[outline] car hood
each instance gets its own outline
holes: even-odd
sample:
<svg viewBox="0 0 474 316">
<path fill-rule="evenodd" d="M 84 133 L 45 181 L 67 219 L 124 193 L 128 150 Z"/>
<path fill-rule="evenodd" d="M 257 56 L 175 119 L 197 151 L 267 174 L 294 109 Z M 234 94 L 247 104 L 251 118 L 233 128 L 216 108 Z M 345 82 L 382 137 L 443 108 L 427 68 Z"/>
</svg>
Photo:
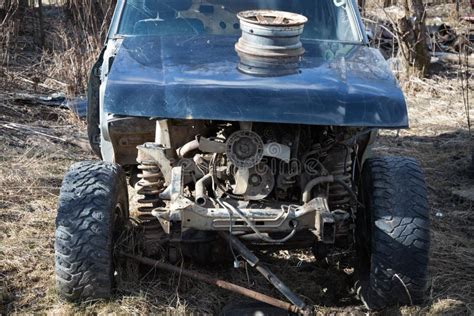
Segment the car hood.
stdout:
<svg viewBox="0 0 474 316">
<path fill-rule="evenodd" d="M 238 38 L 218 36 L 170 37 L 139 36 L 125 38 L 115 57 L 106 82 L 104 109 L 108 113 L 120 115 L 177 119 L 193 119 L 267 122 L 300 124 L 394 128 L 408 127 L 406 103 L 396 80 L 379 52 L 363 45 L 346 44 L 321 41 L 302 41 L 306 50 L 299 73 L 280 77 L 257 77 L 241 73 L 237 68 L 239 59 L 233 47 Z"/>
</svg>

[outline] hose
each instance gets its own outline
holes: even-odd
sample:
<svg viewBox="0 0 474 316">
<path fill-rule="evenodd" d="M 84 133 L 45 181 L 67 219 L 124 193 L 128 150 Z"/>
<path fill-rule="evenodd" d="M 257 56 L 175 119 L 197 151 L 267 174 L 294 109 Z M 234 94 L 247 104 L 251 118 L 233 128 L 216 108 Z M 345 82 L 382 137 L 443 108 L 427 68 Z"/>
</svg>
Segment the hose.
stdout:
<svg viewBox="0 0 474 316">
<path fill-rule="evenodd" d="M 334 176 L 330 175 L 331 176 L 324 176 L 316 178 L 310 181 L 305 187 L 302 197 L 304 203 L 306 203 L 310 201 L 312 189 L 316 186 L 325 183 L 333 183 L 335 180 Z"/>
<path fill-rule="evenodd" d="M 205 194 L 205 190 L 207 186 L 211 183 L 212 179 L 212 174 L 208 174 L 206 175 L 196 182 L 195 191 L 195 200 L 198 205 L 203 206 L 206 204 L 207 200 L 207 195 Z"/>
<path fill-rule="evenodd" d="M 306 203 L 310 201 L 312 189 L 317 185 L 319 185 L 325 183 L 336 183 L 340 185 L 349 193 L 351 197 L 358 205 L 363 207 L 363 204 L 359 202 L 359 201 L 356 195 L 349 185 L 341 179 L 337 177 L 335 177 L 331 175 L 332 176 L 319 177 L 312 180 L 306 185 L 303 194 L 302 198 L 304 203 Z"/>
<path fill-rule="evenodd" d="M 197 139 L 194 140 L 187 143 L 183 146 L 177 150 L 177 153 L 178 157 L 183 158 L 189 153 L 199 148 L 199 140 Z"/>
</svg>

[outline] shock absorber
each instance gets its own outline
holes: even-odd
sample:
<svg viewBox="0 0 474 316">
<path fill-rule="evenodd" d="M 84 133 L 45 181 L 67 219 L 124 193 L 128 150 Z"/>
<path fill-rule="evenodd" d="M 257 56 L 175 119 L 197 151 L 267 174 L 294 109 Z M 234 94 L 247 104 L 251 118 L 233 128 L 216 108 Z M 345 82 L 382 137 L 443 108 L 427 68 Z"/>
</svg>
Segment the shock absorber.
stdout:
<svg viewBox="0 0 474 316">
<path fill-rule="evenodd" d="M 328 152 L 328 155 L 325 160 L 325 166 L 328 172 L 346 183 L 350 187 L 352 187 L 352 155 L 353 151 L 352 148 L 344 146 L 335 146 L 332 150 Z M 351 202 L 351 197 L 348 191 L 340 184 L 335 183 L 330 186 L 328 202 L 332 209 L 338 208 L 347 205 Z"/>
</svg>

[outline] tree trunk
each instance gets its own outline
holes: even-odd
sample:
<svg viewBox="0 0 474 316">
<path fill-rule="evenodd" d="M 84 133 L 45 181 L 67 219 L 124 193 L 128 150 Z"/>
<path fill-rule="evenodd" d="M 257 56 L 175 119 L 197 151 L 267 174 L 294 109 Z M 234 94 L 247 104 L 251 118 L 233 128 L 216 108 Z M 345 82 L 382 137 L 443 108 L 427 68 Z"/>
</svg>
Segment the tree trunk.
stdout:
<svg viewBox="0 0 474 316">
<path fill-rule="evenodd" d="M 425 8 L 422 0 L 405 0 L 403 1 L 405 12 L 405 16 L 398 21 L 398 31 L 401 36 L 401 57 L 402 75 L 408 77 L 413 75 L 421 77 L 425 76 L 429 68 L 430 62 L 430 56 L 427 45 L 427 39 L 425 22 L 426 14 Z"/>
<path fill-rule="evenodd" d="M 38 10 L 39 28 L 39 42 L 41 47 L 44 48 L 45 44 L 45 35 L 44 24 L 43 7 L 42 0 L 38 0 L 38 5 L 37 12 Z"/>
</svg>

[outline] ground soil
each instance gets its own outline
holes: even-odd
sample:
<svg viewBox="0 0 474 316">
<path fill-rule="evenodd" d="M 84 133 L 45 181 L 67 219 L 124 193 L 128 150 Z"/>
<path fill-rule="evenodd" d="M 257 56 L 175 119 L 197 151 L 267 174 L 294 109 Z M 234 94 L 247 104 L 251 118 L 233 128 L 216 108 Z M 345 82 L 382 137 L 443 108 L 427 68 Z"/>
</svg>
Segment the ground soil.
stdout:
<svg viewBox="0 0 474 316">
<path fill-rule="evenodd" d="M 140 278 L 119 285 L 117 295 L 109 301 L 87 302 L 77 305 L 60 301 L 55 289 L 54 268 L 54 235 L 57 201 L 63 175 L 74 162 L 85 160 L 96 159 L 86 145 L 85 124 L 66 109 L 18 101 L 18 93 L 49 93 L 63 88 L 64 84 L 52 79 L 70 71 L 69 62 L 55 62 L 72 60 L 68 54 L 60 53 L 53 56 L 35 56 L 25 47 L 19 64 L 4 73 L 0 72 L 0 315 L 15 313 L 19 314 L 48 313 L 66 314 L 151 313 L 181 314 L 186 313 L 218 314 L 227 304 L 243 301 L 240 296 L 177 275 L 144 271 Z M 409 106 L 411 129 L 396 131 L 382 131 L 374 149 L 374 155 L 399 155 L 416 157 L 424 168 L 428 185 L 432 223 L 432 251 L 430 267 L 432 278 L 430 301 L 424 306 L 394 308 L 376 313 L 382 315 L 474 315 L 474 224 L 473 201 L 458 196 L 455 192 L 462 189 L 474 192 L 474 183 L 468 172 L 473 144 L 467 122 L 467 116 L 457 64 L 433 64 L 434 72 L 425 80 L 413 79 L 403 84 Z M 275 254 L 266 254 L 261 257 L 291 288 L 324 314 L 367 314 L 353 291 L 352 267 L 344 260 L 333 259 L 328 263 L 316 262 L 309 251 L 282 251 Z M 235 270 L 229 265 L 198 266 L 190 262 L 184 262 L 183 267 L 197 270 L 278 297 L 278 293 L 260 276 L 250 269 Z M 450 16 L 454 8 L 438 6 L 430 16 Z M 51 65 L 45 68 L 46 81 L 37 79 L 38 66 L 46 59 Z M 37 81 L 45 82 L 52 90 L 37 85 Z M 29 39 L 16 43 L 32 43 Z"/>
<path fill-rule="evenodd" d="M 92 302 L 74 305 L 60 301 L 55 291 L 54 268 L 54 233 L 57 199 L 63 175 L 71 164 L 77 161 L 95 159 L 90 151 L 83 147 L 85 125 L 67 110 L 15 101 L 14 92 L 32 91 L 30 86 L 16 87 L 1 93 L 0 98 L 0 314 L 19 313 L 159 313 L 163 312 L 180 314 L 195 312 L 215 315 L 228 303 L 241 301 L 241 297 L 186 278 L 176 274 L 160 274 L 150 271 L 137 280 L 120 285 L 116 297 L 110 301 Z M 396 308 L 384 311 L 379 314 L 460 314 L 474 314 L 474 216 L 472 202 L 455 196 L 452 191 L 473 185 L 467 172 L 470 161 L 471 139 L 468 129 L 466 112 L 462 99 L 462 89 L 456 74 L 456 66 L 451 66 L 442 77 L 434 75 L 425 80 L 414 80 L 404 84 L 409 106 L 411 129 L 398 131 L 382 131 L 374 150 L 374 155 L 396 155 L 413 156 L 420 160 L 424 168 L 429 190 L 432 220 L 432 251 L 431 262 L 432 282 L 431 301 L 425 306 Z M 328 264 L 316 263 L 308 251 L 291 252 L 284 251 L 263 257 L 273 270 L 299 294 L 325 313 L 347 313 L 364 314 L 365 310 L 352 291 L 351 267 L 334 260 Z M 279 296 L 261 277 L 251 270 L 236 270 L 226 264 L 202 268 L 186 261 L 183 265 L 272 295 Z"/>
</svg>

